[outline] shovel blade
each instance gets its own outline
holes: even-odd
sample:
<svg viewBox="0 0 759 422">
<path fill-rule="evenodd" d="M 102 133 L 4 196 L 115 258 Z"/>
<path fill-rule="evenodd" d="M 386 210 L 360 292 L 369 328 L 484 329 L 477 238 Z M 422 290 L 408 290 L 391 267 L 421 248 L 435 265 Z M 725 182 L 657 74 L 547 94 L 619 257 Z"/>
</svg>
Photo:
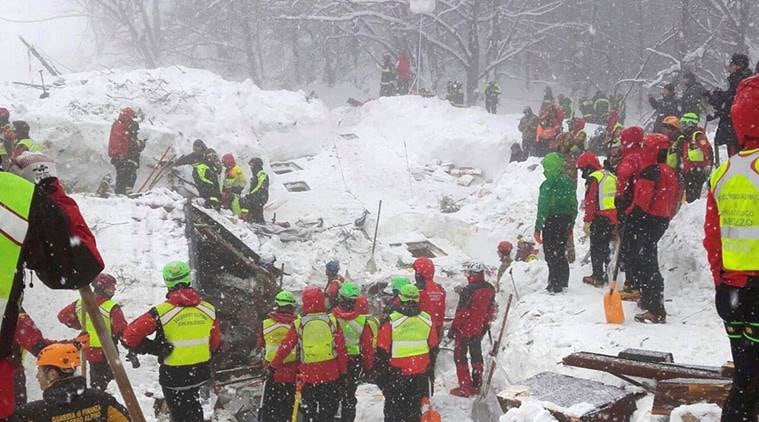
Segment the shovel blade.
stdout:
<svg viewBox="0 0 759 422">
<path fill-rule="evenodd" d="M 498 422 L 503 413 L 495 393 L 492 391 L 488 391 L 487 395 L 483 397 L 482 396 L 478 397 L 473 403 L 471 415 L 471 419 L 475 422 Z"/>
<path fill-rule="evenodd" d="M 367 262 L 366 267 L 366 272 L 372 273 L 376 273 L 377 271 L 377 266 L 375 261 L 374 258 L 372 258 Z"/>
<path fill-rule="evenodd" d="M 607 323 L 614 324 L 622 324 L 625 320 L 621 296 L 619 292 L 613 287 L 604 294 L 604 309 Z"/>
</svg>

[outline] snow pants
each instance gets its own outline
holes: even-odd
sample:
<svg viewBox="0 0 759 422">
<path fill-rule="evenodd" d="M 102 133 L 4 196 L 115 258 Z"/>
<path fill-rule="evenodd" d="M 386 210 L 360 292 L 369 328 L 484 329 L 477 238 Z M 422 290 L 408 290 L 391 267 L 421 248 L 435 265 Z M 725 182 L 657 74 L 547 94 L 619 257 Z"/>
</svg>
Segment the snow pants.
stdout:
<svg viewBox="0 0 759 422">
<path fill-rule="evenodd" d="M 348 421 L 351 422 L 355 421 L 357 400 L 356 397 L 356 392 L 361 375 L 362 367 L 360 355 L 359 357 L 351 357 L 348 363 L 348 372 L 342 379 L 342 383 L 341 396 L 339 404 L 341 407 L 341 421 L 344 422 Z"/>
<path fill-rule="evenodd" d="M 162 386 L 162 390 L 170 413 L 172 422 L 203 422 L 203 412 L 199 396 L 200 386 L 183 389 L 176 389 Z"/>
<path fill-rule="evenodd" d="M 697 200 L 701 197 L 702 188 L 708 177 L 708 171 L 694 170 L 683 174 L 685 185 L 685 192 L 686 202 L 691 203 Z"/>
<path fill-rule="evenodd" d="M 621 234 L 620 255 L 620 271 L 625 272 L 624 290 L 639 290 L 641 287 L 641 281 L 635 277 L 639 275 L 630 269 L 634 260 L 633 261 L 634 241 L 633 226 L 630 221 L 630 217 L 626 216 L 620 224 L 619 229 Z"/>
<path fill-rule="evenodd" d="M 487 112 L 492 114 L 496 114 L 497 112 L 498 97 L 494 96 L 490 97 L 486 96 L 485 103 Z"/>
<path fill-rule="evenodd" d="M 290 422 L 293 410 L 295 389 L 294 384 L 282 383 L 276 383 L 270 376 L 266 382 L 264 393 L 262 409 L 260 411 L 259 422 Z"/>
<path fill-rule="evenodd" d="M 730 342 L 733 361 L 735 366 L 732 388 L 723 406 L 722 422 L 744 422 L 755 421 L 759 411 L 759 277 L 751 277 L 746 286 L 742 288 L 734 287 L 723 284 L 719 285 L 716 290 L 715 300 L 717 311 L 724 322 Z"/>
<path fill-rule="evenodd" d="M 663 298 L 664 280 L 659 269 L 658 258 L 658 242 L 667 230 L 670 221 L 666 218 L 653 216 L 636 211 L 626 223 L 631 225 L 632 249 L 630 255 L 631 261 L 627 269 L 628 273 L 634 276 L 634 279 L 641 281 L 641 299 L 640 304 L 641 308 L 656 315 L 666 315 Z"/>
<path fill-rule="evenodd" d="M 546 218 L 542 232 L 544 244 L 543 243 L 545 257 L 549 270 L 548 284 L 546 290 L 557 293 L 568 286 L 569 274 L 569 265 L 566 254 L 566 250 L 570 232 L 573 222 L 571 216 L 562 214 L 550 216 Z"/>
<path fill-rule="evenodd" d="M 383 391 L 385 397 L 384 408 L 384 422 L 418 422 L 421 417 L 421 410 L 420 406 L 422 397 L 427 395 L 427 387 L 428 377 L 425 375 L 417 375 L 413 376 L 397 376 L 392 378 Z"/>
<path fill-rule="evenodd" d="M 303 422 L 316 422 L 333 421 L 337 412 L 340 400 L 341 380 L 322 384 L 306 384 L 303 388 L 301 410 L 304 418 Z"/>
<path fill-rule="evenodd" d="M 112 372 L 107 362 L 97 362 L 93 363 L 89 363 L 90 384 L 91 388 L 102 391 L 106 391 L 108 384 L 113 378 Z"/>
<path fill-rule="evenodd" d="M 484 368 L 481 343 L 484 336 L 468 337 L 457 335 L 455 339 L 454 348 L 454 361 L 456 366 L 459 385 L 462 386 L 469 384 L 475 388 L 480 388 L 482 381 L 482 374 Z M 467 356 L 468 354 L 471 361 L 471 373 Z"/>
<path fill-rule="evenodd" d="M 595 280 L 608 280 L 607 269 L 610 259 L 610 243 L 615 226 L 611 222 L 609 218 L 604 216 L 599 215 L 593 218 L 590 228 L 590 248 L 592 268 L 593 270 L 592 275 Z"/>
<path fill-rule="evenodd" d="M 116 175 L 114 192 L 117 194 L 131 194 L 137 179 L 137 165 L 134 161 L 123 159 L 118 159 L 114 158 L 111 163 L 115 166 Z"/>
</svg>

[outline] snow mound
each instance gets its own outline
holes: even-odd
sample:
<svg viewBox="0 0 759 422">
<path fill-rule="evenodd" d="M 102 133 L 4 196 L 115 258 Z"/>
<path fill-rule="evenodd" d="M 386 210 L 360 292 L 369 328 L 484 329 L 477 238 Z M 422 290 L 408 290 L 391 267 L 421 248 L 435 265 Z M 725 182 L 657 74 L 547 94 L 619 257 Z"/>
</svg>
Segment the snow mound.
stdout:
<svg viewBox="0 0 759 422">
<path fill-rule="evenodd" d="M 721 418 L 721 410 L 718 405 L 711 403 L 700 403 L 698 404 L 681 406 L 674 409 L 670 416 L 670 422 L 693 422 L 697 421 L 702 422 L 718 422 Z"/>
<path fill-rule="evenodd" d="M 553 422 L 558 421 L 544 407 L 537 402 L 532 402 L 528 401 L 518 408 L 511 409 L 499 419 L 499 422 Z"/>
</svg>

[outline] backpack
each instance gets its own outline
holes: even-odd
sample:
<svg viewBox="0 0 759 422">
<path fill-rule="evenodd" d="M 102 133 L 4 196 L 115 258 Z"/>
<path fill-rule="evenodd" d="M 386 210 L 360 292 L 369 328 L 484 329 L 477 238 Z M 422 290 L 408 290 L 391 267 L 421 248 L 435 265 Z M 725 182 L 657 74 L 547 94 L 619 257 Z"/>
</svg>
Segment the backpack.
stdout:
<svg viewBox="0 0 759 422">
<path fill-rule="evenodd" d="M 129 146 L 129 137 L 127 131 L 128 128 L 126 123 L 119 121 L 115 121 L 111 128 L 108 147 L 108 156 L 112 158 L 123 159 L 127 158 Z"/>
</svg>

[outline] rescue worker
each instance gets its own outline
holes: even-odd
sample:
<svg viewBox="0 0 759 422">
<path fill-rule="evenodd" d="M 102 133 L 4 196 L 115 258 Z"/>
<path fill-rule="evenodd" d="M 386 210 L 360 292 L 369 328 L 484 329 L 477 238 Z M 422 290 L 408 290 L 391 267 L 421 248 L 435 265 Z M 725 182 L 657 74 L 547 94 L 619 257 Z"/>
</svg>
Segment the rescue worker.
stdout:
<svg viewBox="0 0 759 422">
<path fill-rule="evenodd" d="M 548 283 L 546 290 L 550 293 L 558 293 L 568 287 L 569 275 L 569 264 L 567 258 L 567 245 L 572 235 L 572 230 L 577 212 L 577 204 L 575 183 L 565 174 L 563 157 L 557 153 L 549 153 L 541 162 L 546 180 L 541 184 L 538 201 L 538 207 L 535 225 L 534 238 L 538 243 L 543 243 L 546 262 L 549 268 Z"/>
<path fill-rule="evenodd" d="M 618 223 L 614 201 L 615 199 L 617 178 L 612 172 L 602 167 L 597 157 L 591 152 L 585 152 L 578 158 L 577 166 L 586 182 L 584 201 L 585 211 L 583 221 L 583 231 L 590 240 L 590 251 L 593 274 L 583 278 L 583 282 L 598 287 L 603 286 L 607 281 L 607 267 L 609 263 L 610 249 L 609 245 Z"/>
<path fill-rule="evenodd" d="M 716 89 L 710 93 L 707 93 L 709 102 L 715 110 L 714 116 L 708 120 L 715 118 L 720 118 L 719 123 L 715 138 L 715 145 L 727 145 L 728 155 L 731 157 L 738 152 L 739 146 L 731 119 L 731 108 L 736 91 L 738 86 L 743 79 L 750 77 L 752 73 L 750 68 L 749 59 L 745 54 L 733 54 L 727 67 L 729 74 L 727 81 L 728 89 L 724 90 Z M 683 109 L 683 112 L 693 111 L 700 115 L 698 111 Z"/>
<path fill-rule="evenodd" d="M 680 116 L 680 101 L 676 96 L 674 84 L 668 83 L 663 86 L 661 93 L 662 95 L 661 99 L 657 99 L 650 94 L 648 98 L 649 103 L 655 112 L 656 118 L 653 128 L 653 132 L 663 133 L 664 119 L 669 116 Z"/>
<path fill-rule="evenodd" d="M 407 95 L 410 93 L 411 83 L 413 75 L 411 67 L 411 59 L 408 53 L 405 49 L 401 49 L 395 67 L 397 78 L 397 91 L 399 95 Z"/>
<path fill-rule="evenodd" d="M 87 285 L 103 268 L 103 262 L 97 249 L 95 239 L 83 218 L 75 201 L 67 196 L 56 177 L 52 175 L 39 180 L 33 179 L 29 180 L 8 172 L 0 172 L 0 207 L 9 211 L 0 221 L 0 231 L 5 234 L 0 237 L 0 315 L 4 315 L 0 320 L 0 419 L 9 417 L 15 409 L 14 375 L 16 366 L 11 358 L 25 278 L 29 271 L 34 271 L 43 284 L 51 288 L 72 290 Z M 19 172 L 24 175 L 26 168 L 20 167 Z"/>
<path fill-rule="evenodd" d="M 518 129 L 522 135 L 522 143 L 521 147 L 523 152 L 528 156 L 532 156 L 536 155 L 535 147 L 537 136 L 537 129 L 541 119 L 534 113 L 530 107 L 525 107 L 523 111 L 523 116 L 520 120 L 518 127 Z"/>
<path fill-rule="evenodd" d="M 700 115 L 704 112 L 705 108 L 704 100 L 707 93 L 703 86 L 697 79 L 696 75 L 691 71 L 685 71 L 681 83 L 683 92 L 681 96 L 680 111 L 681 114 L 692 112 Z"/>
<path fill-rule="evenodd" d="M 13 142 L 15 139 L 15 133 L 13 133 L 13 129 L 10 123 L 10 114 L 6 107 L 0 107 L 0 169 L 7 169 L 7 165 L 10 160 L 13 149 Z M 8 136 L 5 135 L 7 131 Z"/>
<path fill-rule="evenodd" d="M 497 254 L 499 259 L 500 265 L 497 274 L 497 278 L 495 286 L 496 291 L 500 291 L 500 282 L 502 277 L 505 273 L 510 267 L 513 261 L 511 254 L 513 248 L 513 244 L 508 241 L 501 241 L 497 246 Z"/>
<path fill-rule="evenodd" d="M 13 159 L 25 152 L 39 153 L 43 151 L 41 148 L 30 136 L 30 125 L 25 121 L 20 120 L 12 122 L 16 139 L 13 154 Z"/>
<path fill-rule="evenodd" d="M 335 317 L 327 313 L 322 289 L 316 286 L 307 286 L 302 292 L 302 315 L 296 319 L 281 344 L 271 364 L 272 369 L 277 370 L 282 366 L 287 356 L 298 347 L 299 353 L 298 382 L 303 383 L 301 411 L 305 422 L 333 421 L 340 402 L 341 378 L 347 371 L 348 358 L 343 333 Z"/>
<path fill-rule="evenodd" d="M 184 155 L 173 161 L 172 166 L 176 167 L 186 165 L 193 165 L 202 161 L 206 151 L 208 148 L 202 139 L 197 139 L 193 141 L 192 152 L 188 154 Z"/>
<path fill-rule="evenodd" d="M 395 276 L 391 278 L 391 297 L 386 301 L 380 321 L 383 322 L 387 321 L 394 308 L 400 304 L 400 291 L 404 285 L 410 284 L 410 280 L 406 277 L 402 276 Z"/>
<path fill-rule="evenodd" d="M 580 106 L 580 110 L 584 119 L 586 120 L 586 122 L 598 124 L 595 120 L 593 114 L 594 114 L 593 103 L 593 99 L 586 97 L 582 97 L 579 102 Z"/>
<path fill-rule="evenodd" d="M 659 133 L 661 133 L 668 137 L 671 142 L 675 141 L 679 135 L 680 124 L 680 120 L 678 116 L 668 116 L 663 119 Z"/>
<path fill-rule="evenodd" d="M 369 302 L 367 296 L 362 294 L 356 301 L 355 307 L 357 312 L 361 315 L 364 315 L 367 319 L 367 323 L 372 333 L 372 347 L 376 350 L 376 345 L 377 337 L 379 330 L 379 319 L 370 312 L 369 306 Z"/>
<path fill-rule="evenodd" d="M 332 310 L 332 315 L 337 321 L 343 333 L 348 359 L 347 373 L 342 377 L 343 384 L 340 393 L 341 422 L 354 422 L 356 415 L 356 408 L 357 400 L 355 394 L 363 373 L 367 373 L 373 368 L 374 360 L 373 333 L 366 316 L 358 311 L 356 304 L 361 292 L 357 284 L 347 281 L 340 287 L 337 305 Z"/>
<path fill-rule="evenodd" d="M 465 107 L 465 94 L 464 90 L 463 83 L 457 80 L 452 82 L 448 86 L 448 94 L 446 98 L 454 107 Z"/>
<path fill-rule="evenodd" d="M 298 370 L 298 356 L 294 348 L 286 357 L 280 367 L 267 372 L 259 420 L 261 422 L 281 422 L 290 420 L 294 402 L 296 377 Z M 295 297 L 291 292 L 284 290 L 277 293 L 275 297 L 275 308 L 262 323 L 259 339 L 259 346 L 264 350 L 263 357 L 264 365 L 267 369 L 271 364 L 281 343 L 297 318 Z"/>
<path fill-rule="evenodd" d="M 106 392 L 108 383 L 113 379 L 113 375 L 105 357 L 102 347 L 102 340 L 98 337 L 91 319 L 82 306 L 82 300 L 78 299 L 61 310 L 58 314 L 58 320 L 67 327 L 85 332 L 89 338 L 89 345 L 87 351 L 87 360 L 90 370 L 90 387 Z M 94 280 L 92 285 L 101 316 L 106 329 L 111 335 L 111 340 L 116 344 L 127 324 L 120 306 L 113 298 L 117 284 L 116 280 L 111 274 L 101 273 Z"/>
<path fill-rule="evenodd" d="M 641 294 L 639 305 L 645 312 L 635 315 L 636 322 L 666 323 L 666 313 L 663 296 L 664 280 L 659 269 L 658 260 L 658 242 L 665 232 L 674 213 L 679 193 L 678 181 L 674 170 L 665 163 L 669 147 L 669 140 L 662 134 L 654 133 L 645 135 L 643 149 L 640 156 L 640 170 L 634 182 L 632 203 L 627 209 L 625 217 L 626 231 L 632 238 L 630 254 L 630 260 L 626 262 L 626 274 L 639 281 Z"/>
<path fill-rule="evenodd" d="M 325 264 L 325 272 L 327 283 L 324 292 L 328 309 L 336 304 L 340 288 L 345 280 L 343 276 L 339 274 L 340 270 L 340 264 L 338 260 L 331 260 Z"/>
<path fill-rule="evenodd" d="M 380 97 L 392 96 L 395 95 L 395 79 L 396 81 L 395 69 L 392 58 L 392 55 L 388 52 L 383 53 L 383 63 L 381 68 Z"/>
<path fill-rule="evenodd" d="M 202 160 L 193 164 L 193 179 L 198 192 L 199 197 L 204 200 L 204 206 L 208 208 L 221 209 L 220 196 L 221 192 L 219 184 L 219 178 L 218 157 L 214 149 L 208 148 L 204 153 Z"/>
<path fill-rule="evenodd" d="M 263 210 L 265 205 L 269 199 L 269 179 L 268 175 L 263 168 L 263 162 L 261 158 L 257 157 L 253 157 L 248 162 L 253 179 L 251 181 L 250 189 L 247 195 L 243 199 L 242 204 L 246 211 L 242 212 L 244 216 L 243 220 L 259 224 L 265 224 L 264 214 Z"/>
<path fill-rule="evenodd" d="M 484 367 L 481 344 L 484 336 L 490 328 L 490 323 L 495 311 L 494 304 L 495 290 L 493 286 L 485 280 L 484 272 L 485 268 L 484 264 L 478 262 L 465 265 L 464 270 L 466 274 L 468 284 L 460 294 L 453 322 L 447 336 L 454 341 L 454 359 L 459 386 L 451 390 L 449 394 L 462 397 L 468 397 L 478 394 L 481 387 Z M 467 353 L 471 362 L 471 372 L 468 361 Z"/>
<path fill-rule="evenodd" d="M 490 81 L 484 86 L 485 104 L 487 113 L 496 114 L 497 112 L 497 107 L 502 90 L 500 84 L 495 81 Z"/>
<path fill-rule="evenodd" d="M 439 343 L 436 332 L 432 327 L 431 317 L 419 308 L 419 290 L 414 284 L 402 286 L 399 298 L 399 304 L 395 306 L 388 320 L 382 324 L 378 337 L 375 364 L 378 373 L 377 382 L 385 395 L 384 410 L 384 422 L 419 422 L 421 415 L 420 403 L 423 396 L 427 396 L 429 377 L 430 355 Z"/>
<path fill-rule="evenodd" d="M 222 158 L 222 162 L 225 168 L 225 176 L 222 185 L 222 196 L 221 198 L 222 206 L 231 210 L 234 214 L 239 216 L 242 211 L 240 203 L 240 197 L 247 183 L 247 179 L 240 166 L 236 164 L 235 157 L 231 154 L 225 154 Z"/>
<path fill-rule="evenodd" d="M 598 90 L 593 98 L 593 114 L 594 122 L 598 124 L 602 124 L 607 120 L 610 110 L 610 102 L 608 97 L 600 90 Z"/>
<path fill-rule="evenodd" d="M 562 111 L 564 115 L 565 119 L 571 120 L 575 120 L 575 110 L 574 105 L 571 99 L 567 97 L 563 94 L 559 94 L 557 98 L 557 102 Z"/>
<path fill-rule="evenodd" d="M 76 370 L 80 365 L 79 349 L 73 343 L 53 343 L 40 351 L 37 361 L 37 380 L 43 393 L 43 399 L 20 407 L 10 420 L 20 422 L 48 422 L 86 420 L 109 422 L 126 422 L 130 421 L 128 412 L 113 396 L 97 389 L 88 389 L 84 378 L 76 375 Z"/>
<path fill-rule="evenodd" d="M 209 381 L 211 373 L 211 356 L 221 347 L 221 332 L 214 305 L 203 300 L 197 291 L 191 287 L 192 277 L 189 265 L 181 261 L 173 261 L 163 267 L 163 280 L 168 290 L 165 302 L 156 305 L 128 325 L 120 338 L 124 346 L 138 354 L 150 354 L 158 357 L 159 365 L 159 380 L 171 417 L 173 421 L 203 422 L 203 413 L 199 395 L 200 388 Z M 156 332 L 155 339 L 146 338 Z"/>
<path fill-rule="evenodd" d="M 27 397 L 26 378 L 24 364 L 24 359 L 27 352 L 37 357 L 40 351 L 47 346 L 55 342 L 44 337 L 41 331 L 26 311 L 22 307 L 19 311 L 14 340 L 14 345 L 10 360 L 14 365 L 15 401 L 17 408 L 27 403 Z"/>
<path fill-rule="evenodd" d="M 129 107 L 125 107 L 121 111 L 117 120 L 112 124 L 109 138 L 108 153 L 116 172 L 116 181 L 114 192 L 122 195 L 132 193 L 137 177 L 137 170 L 139 167 L 140 155 L 145 147 L 145 140 L 138 139 L 139 129 L 139 123 L 135 120 L 136 114 L 134 110 Z"/>
<path fill-rule="evenodd" d="M 577 178 L 577 159 L 585 150 L 585 144 L 587 140 L 587 135 L 584 130 L 586 121 L 582 118 L 578 118 L 572 121 L 571 127 L 569 132 L 565 132 L 558 136 L 555 151 L 561 154 L 565 161 L 565 172 L 576 184 Z"/>
<path fill-rule="evenodd" d="M 681 126 L 679 135 L 673 145 L 679 155 L 679 169 L 685 189 L 685 198 L 687 202 L 691 203 L 700 198 L 702 189 L 711 171 L 713 160 L 712 146 L 706 136 L 705 130 L 699 126 L 699 116 L 694 113 L 686 113 L 680 119 Z"/>
<path fill-rule="evenodd" d="M 756 233 L 759 222 L 756 217 L 759 213 L 759 127 L 756 123 L 756 117 L 759 113 L 759 75 L 741 81 L 732 105 L 731 116 L 741 151 L 717 168 L 710 177 L 710 181 L 704 226 L 705 237 L 704 244 L 716 288 L 715 302 L 717 311 L 724 323 L 730 343 L 732 358 L 735 368 L 730 392 L 722 407 L 722 422 L 747 422 L 756 420 L 759 396 L 759 314 L 759 238 Z M 749 218 L 725 218 L 734 215 Z"/>
<path fill-rule="evenodd" d="M 431 259 L 424 257 L 420 257 L 415 260 L 412 266 L 415 272 L 415 284 L 420 293 L 419 306 L 422 311 L 427 313 L 430 317 L 432 322 L 432 327 L 436 332 L 436 336 L 439 340 L 443 338 L 443 334 L 446 309 L 446 301 L 447 295 L 445 289 L 439 284 L 434 281 L 435 267 Z M 438 348 L 436 346 L 430 354 L 430 367 L 429 376 L 432 384 L 434 387 L 436 361 Z"/>
</svg>

